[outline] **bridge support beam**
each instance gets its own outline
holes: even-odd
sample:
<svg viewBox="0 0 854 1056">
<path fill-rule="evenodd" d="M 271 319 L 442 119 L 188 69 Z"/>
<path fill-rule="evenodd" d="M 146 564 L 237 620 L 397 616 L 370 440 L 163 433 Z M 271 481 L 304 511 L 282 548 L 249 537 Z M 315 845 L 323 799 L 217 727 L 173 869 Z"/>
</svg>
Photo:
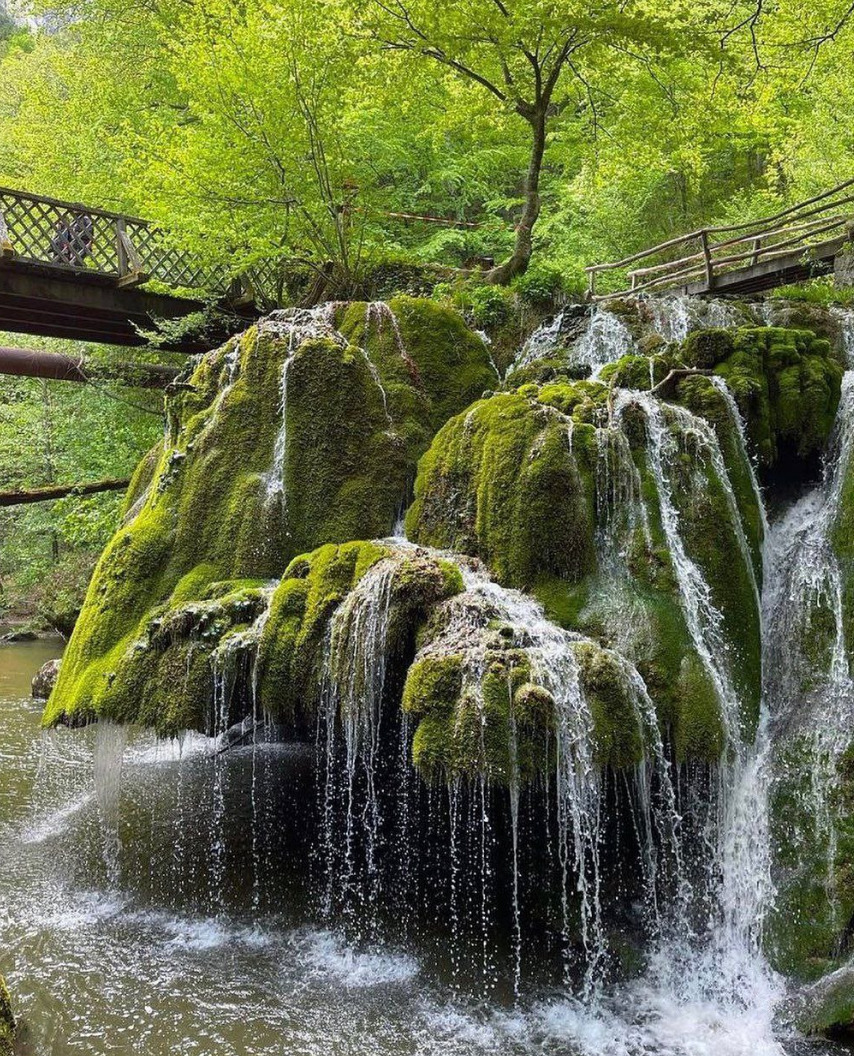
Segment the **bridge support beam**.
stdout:
<svg viewBox="0 0 854 1056">
<path fill-rule="evenodd" d="M 68 356 L 36 350 L 0 347 L 0 374 L 86 384 L 102 381 L 114 381 L 132 387 L 150 389 L 165 389 L 178 375 L 181 369 L 170 365 L 121 363 L 99 363 L 81 358 L 77 359 Z"/>
<path fill-rule="evenodd" d="M 126 346 L 142 346 L 148 342 L 139 330 L 153 330 L 157 319 L 173 320 L 203 309 L 202 303 L 167 295 L 154 293 L 135 287 L 119 287 L 114 280 L 83 271 L 57 273 L 57 269 L 4 260 L 0 256 L 0 330 Z M 199 353 L 218 347 L 232 332 L 211 334 L 210 338 L 185 340 L 172 350 L 186 353 Z M 248 324 L 256 315 L 247 307 L 244 314 Z"/>
</svg>

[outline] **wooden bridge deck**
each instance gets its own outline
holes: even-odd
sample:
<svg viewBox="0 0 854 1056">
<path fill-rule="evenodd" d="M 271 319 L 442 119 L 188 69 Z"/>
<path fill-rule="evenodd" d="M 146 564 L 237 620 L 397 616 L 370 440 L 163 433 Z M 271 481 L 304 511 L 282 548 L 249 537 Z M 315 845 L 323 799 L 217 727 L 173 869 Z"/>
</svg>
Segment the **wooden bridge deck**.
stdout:
<svg viewBox="0 0 854 1056">
<path fill-rule="evenodd" d="M 253 290 L 272 280 L 263 267 L 235 282 L 225 269 L 208 266 L 189 253 L 170 248 L 158 230 L 144 220 L 61 200 L 0 188 L 0 330 L 124 345 L 144 344 L 137 327 L 152 329 L 154 318 L 176 319 L 200 308 L 202 294 L 240 305 L 241 314 L 252 315 Z M 165 289 L 195 291 L 195 298 L 143 288 L 150 279 Z"/>
<path fill-rule="evenodd" d="M 840 253 L 854 247 L 854 180 L 849 180 L 832 189 L 771 216 L 743 224 L 705 228 L 675 238 L 617 261 L 588 266 L 588 295 L 593 301 L 646 292 L 676 291 L 696 295 L 755 293 L 831 272 Z M 617 289 L 601 292 L 597 290 L 597 281 L 613 274 Z"/>
</svg>

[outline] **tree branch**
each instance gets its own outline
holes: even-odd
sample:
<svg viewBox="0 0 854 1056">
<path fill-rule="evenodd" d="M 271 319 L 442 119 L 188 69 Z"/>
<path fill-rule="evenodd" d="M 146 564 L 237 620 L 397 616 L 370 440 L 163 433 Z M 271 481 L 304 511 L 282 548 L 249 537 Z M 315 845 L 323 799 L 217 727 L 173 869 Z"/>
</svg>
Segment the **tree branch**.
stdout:
<svg viewBox="0 0 854 1056">
<path fill-rule="evenodd" d="M 5 507 L 49 501 L 75 495 L 82 496 L 105 492 L 126 490 L 130 483 L 130 479 L 107 479 L 102 481 L 73 485 L 49 487 L 28 490 L 0 492 L 0 507 Z"/>
</svg>

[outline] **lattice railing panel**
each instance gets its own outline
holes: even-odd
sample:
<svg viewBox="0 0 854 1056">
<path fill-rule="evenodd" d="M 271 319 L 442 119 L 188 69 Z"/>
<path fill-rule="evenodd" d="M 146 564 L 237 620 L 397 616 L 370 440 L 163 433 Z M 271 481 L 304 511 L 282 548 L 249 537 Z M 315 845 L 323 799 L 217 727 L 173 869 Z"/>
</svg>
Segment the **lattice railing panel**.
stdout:
<svg viewBox="0 0 854 1056">
<path fill-rule="evenodd" d="M 4 257 L 76 272 L 83 270 L 116 279 L 126 278 L 155 279 L 173 288 L 187 288 L 221 296 L 228 293 L 233 283 L 233 274 L 225 267 L 206 264 L 192 253 L 169 246 L 156 228 L 143 220 L 45 197 L 0 188 L 0 244 Z M 263 261 L 252 266 L 242 280 L 253 289 L 260 305 L 271 308 L 278 303 L 281 283 L 280 263 Z"/>
<path fill-rule="evenodd" d="M 0 191 L 0 209 L 3 213 L 9 240 L 18 258 L 28 261 L 78 269 L 83 268 L 94 270 L 109 275 L 120 275 L 115 220 L 105 215 L 77 207 Z"/>
<path fill-rule="evenodd" d="M 190 253 L 165 245 L 156 229 L 144 221 L 74 204 L 0 188 L 0 228 L 5 227 L 4 237 L 11 245 L 15 259 L 76 271 L 87 270 L 109 277 L 119 278 L 135 274 L 160 281 L 169 286 L 204 290 L 214 294 L 225 294 L 230 284 L 230 276 L 225 268 L 209 266 Z"/>
</svg>

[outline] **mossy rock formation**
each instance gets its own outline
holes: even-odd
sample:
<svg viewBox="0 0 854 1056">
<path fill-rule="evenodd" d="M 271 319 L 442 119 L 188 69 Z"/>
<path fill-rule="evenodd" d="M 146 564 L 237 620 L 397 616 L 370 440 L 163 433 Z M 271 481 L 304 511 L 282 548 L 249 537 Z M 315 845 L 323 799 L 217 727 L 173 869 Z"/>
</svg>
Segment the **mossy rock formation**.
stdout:
<svg viewBox="0 0 854 1056">
<path fill-rule="evenodd" d="M 760 676 L 757 583 L 761 576 L 762 515 L 730 402 L 712 378 L 684 372 L 707 339 L 703 370 L 734 373 L 747 356 L 761 380 L 770 422 L 807 423 L 792 411 L 786 419 L 779 375 L 797 367 L 798 399 L 812 400 L 810 378 L 821 376 L 826 389 L 822 412 L 832 413 L 838 368 L 825 346 L 808 335 L 741 331 L 658 348 L 653 356 L 627 356 L 593 381 L 554 380 L 484 395 L 495 380 L 484 345 L 453 313 L 410 297 L 386 305 L 347 304 L 277 313 L 202 360 L 169 400 L 169 431 L 163 443 L 142 462 L 129 491 L 125 520 L 101 559 L 45 715 L 46 724 L 106 719 L 150 725 L 166 736 L 191 727 L 215 732 L 260 710 L 305 737 L 329 702 L 330 633 L 345 635 L 346 621 L 374 609 L 362 583 L 385 575 L 387 648 L 400 666 L 398 706 L 414 720 L 414 762 L 427 778 L 484 775 L 498 783 L 526 779 L 554 764 L 547 742 L 556 711 L 524 635 L 463 586 L 460 570 L 438 552 L 449 550 L 481 560 L 502 586 L 532 593 L 555 623 L 576 637 L 573 665 L 592 718 L 591 750 L 597 766 L 632 767 L 650 750 L 628 666 L 646 683 L 658 727 L 679 760 L 717 761 L 730 737 L 751 737 L 757 714 Z M 384 542 L 409 491 L 418 465 L 415 498 L 407 517 L 408 537 L 429 551 Z M 686 609 L 684 578 L 693 573 L 709 584 L 708 614 Z M 714 622 L 720 641 L 721 669 L 712 669 L 696 637 L 704 620 Z M 640 391 L 663 381 L 681 370 L 665 400 Z M 469 639 L 460 644 L 459 612 L 467 614 Z M 672 521 L 679 521 L 679 547 L 675 551 Z"/>
<path fill-rule="evenodd" d="M 726 381 L 745 419 L 748 435 L 761 464 L 772 467 L 784 452 L 801 459 L 816 455 L 823 451 L 832 430 L 839 398 L 843 369 L 826 338 L 817 338 L 812 331 L 763 327 L 732 331 L 716 330 L 699 331 L 689 336 L 682 350 L 682 356 L 687 366 L 711 369 Z"/>
<path fill-rule="evenodd" d="M 687 557 L 706 575 L 734 662 L 730 673 L 743 701 L 741 733 L 750 737 L 758 710 L 760 651 L 756 582 L 762 520 L 743 454 L 728 431 L 735 431 L 722 398 L 707 378 L 698 379 L 707 388 L 706 400 L 721 423 L 723 462 L 715 465 L 716 435 L 705 421 L 653 401 L 673 442 L 663 477 L 651 460 L 647 409 L 630 399 L 616 412 L 613 389 L 596 382 L 556 382 L 489 397 L 445 425 L 420 463 L 415 500 L 407 518 L 408 535 L 418 542 L 474 555 L 484 560 L 502 584 L 534 593 L 557 622 L 619 649 L 642 673 L 680 758 L 718 759 L 725 740 L 721 704 L 708 670 L 695 647 L 682 608 L 678 578 L 663 521 L 667 506 L 679 517 Z"/>
<path fill-rule="evenodd" d="M 165 440 L 140 465 L 129 490 L 125 521 L 101 557 L 44 721 L 85 721 L 104 714 L 125 720 L 137 712 L 136 694 L 146 694 L 158 729 L 173 730 L 201 709 L 197 686 L 204 660 L 194 654 L 180 658 L 167 651 L 174 669 L 142 672 L 134 658 L 163 619 L 169 626 L 176 611 L 201 606 L 200 618 L 236 629 L 249 618 L 263 584 L 278 578 L 293 558 L 324 543 L 388 534 L 407 499 L 417 461 L 443 417 L 459 412 L 495 380 L 484 344 L 454 313 L 429 302 L 400 297 L 387 306 L 333 305 L 309 312 L 277 312 L 201 360 L 167 402 L 169 428 Z M 181 660 L 186 701 L 164 702 L 175 681 Z"/>
</svg>

